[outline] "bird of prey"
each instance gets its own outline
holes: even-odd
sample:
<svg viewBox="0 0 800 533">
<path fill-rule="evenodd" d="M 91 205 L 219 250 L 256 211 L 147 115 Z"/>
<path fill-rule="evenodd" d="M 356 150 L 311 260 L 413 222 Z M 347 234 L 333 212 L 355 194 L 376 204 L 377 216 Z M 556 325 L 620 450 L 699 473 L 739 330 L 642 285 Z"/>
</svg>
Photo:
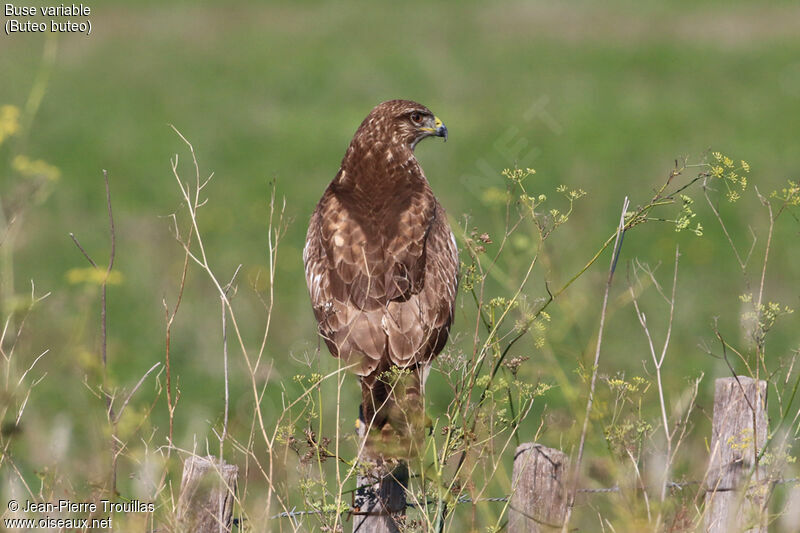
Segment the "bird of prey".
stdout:
<svg viewBox="0 0 800 533">
<path fill-rule="evenodd" d="M 391 100 L 377 105 L 361 123 L 347 149 L 336 176 L 325 191 L 310 220 L 304 254 L 305 275 L 319 332 L 333 356 L 338 357 L 360 377 L 362 389 L 361 422 L 385 436 L 411 431 L 419 434 L 425 419 L 422 392 L 431 361 L 444 348 L 453 318 L 458 282 L 459 259 L 456 242 L 443 209 L 438 202 L 413 151 L 423 138 L 434 136 L 447 138 L 447 128 L 427 107 L 408 100 Z"/>
</svg>

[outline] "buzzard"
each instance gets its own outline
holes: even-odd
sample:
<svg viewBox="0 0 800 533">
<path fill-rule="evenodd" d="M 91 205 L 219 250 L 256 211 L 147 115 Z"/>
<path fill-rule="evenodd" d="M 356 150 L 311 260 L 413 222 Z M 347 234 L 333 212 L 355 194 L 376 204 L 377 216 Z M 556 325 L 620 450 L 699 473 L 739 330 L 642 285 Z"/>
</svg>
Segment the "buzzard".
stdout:
<svg viewBox="0 0 800 533">
<path fill-rule="evenodd" d="M 339 171 L 325 191 L 310 220 L 303 256 L 306 280 L 320 334 L 333 356 L 341 358 L 360 378 L 362 389 L 361 420 L 369 428 L 395 435 L 419 434 L 425 418 L 421 395 L 432 359 L 444 348 L 452 321 L 457 290 L 459 263 L 457 245 L 443 209 L 435 197 L 413 150 L 419 141 L 432 135 L 447 139 L 447 127 L 426 107 L 409 100 L 392 100 L 377 105 L 361 123 L 344 155 Z"/>
</svg>

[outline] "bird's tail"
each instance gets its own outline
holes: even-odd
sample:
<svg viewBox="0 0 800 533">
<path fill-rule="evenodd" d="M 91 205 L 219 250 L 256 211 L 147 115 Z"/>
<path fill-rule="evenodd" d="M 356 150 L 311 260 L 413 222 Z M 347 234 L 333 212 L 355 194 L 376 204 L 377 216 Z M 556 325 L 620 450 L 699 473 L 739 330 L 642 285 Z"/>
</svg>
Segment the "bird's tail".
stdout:
<svg viewBox="0 0 800 533">
<path fill-rule="evenodd" d="M 360 412 L 360 422 L 365 425 L 368 446 L 375 453 L 388 457 L 407 457 L 419 454 L 423 443 L 427 418 L 424 407 L 421 373 L 422 369 L 416 366 L 404 369 L 394 366 L 387 369 L 378 369 L 372 375 L 362 377 L 362 402 Z"/>
</svg>

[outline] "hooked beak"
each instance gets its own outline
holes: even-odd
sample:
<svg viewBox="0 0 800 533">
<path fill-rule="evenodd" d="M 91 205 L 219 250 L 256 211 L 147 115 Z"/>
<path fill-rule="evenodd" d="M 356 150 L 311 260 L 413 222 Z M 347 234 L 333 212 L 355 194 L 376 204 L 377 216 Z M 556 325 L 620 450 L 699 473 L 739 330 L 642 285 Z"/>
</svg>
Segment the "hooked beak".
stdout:
<svg viewBox="0 0 800 533">
<path fill-rule="evenodd" d="M 448 132 L 447 128 L 443 123 L 438 117 L 434 117 L 435 123 L 435 128 L 433 134 L 436 136 L 443 137 L 445 142 L 446 142 L 448 136 Z"/>
<path fill-rule="evenodd" d="M 438 117 L 434 116 L 434 127 L 426 127 L 420 128 L 422 131 L 427 132 L 427 135 L 443 137 L 446 143 L 448 135 L 448 131 L 446 127 L 443 123 Z"/>
</svg>

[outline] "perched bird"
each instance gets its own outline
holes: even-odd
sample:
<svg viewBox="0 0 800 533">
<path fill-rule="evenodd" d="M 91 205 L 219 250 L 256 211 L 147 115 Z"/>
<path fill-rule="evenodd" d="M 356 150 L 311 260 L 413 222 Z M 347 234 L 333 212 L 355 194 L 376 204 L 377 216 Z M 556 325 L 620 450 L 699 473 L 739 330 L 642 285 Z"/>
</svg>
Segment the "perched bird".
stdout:
<svg viewBox="0 0 800 533">
<path fill-rule="evenodd" d="M 458 282 L 459 259 L 456 242 L 443 209 L 435 197 L 413 150 L 419 141 L 432 136 L 447 138 L 447 128 L 427 107 L 408 100 L 392 100 L 377 105 L 360 124 L 345 154 L 338 172 L 325 191 L 310 220 L 304 254 L 305 275 L 319 332 L 333 356 L 338 357 L 360 377 L 362 389 L 361 421 L 390 441 L 396 434 L 420 433 L 425 419 L 422 392 L 431 361 L 445 346 L 453 318 Z"/>
</svg>

